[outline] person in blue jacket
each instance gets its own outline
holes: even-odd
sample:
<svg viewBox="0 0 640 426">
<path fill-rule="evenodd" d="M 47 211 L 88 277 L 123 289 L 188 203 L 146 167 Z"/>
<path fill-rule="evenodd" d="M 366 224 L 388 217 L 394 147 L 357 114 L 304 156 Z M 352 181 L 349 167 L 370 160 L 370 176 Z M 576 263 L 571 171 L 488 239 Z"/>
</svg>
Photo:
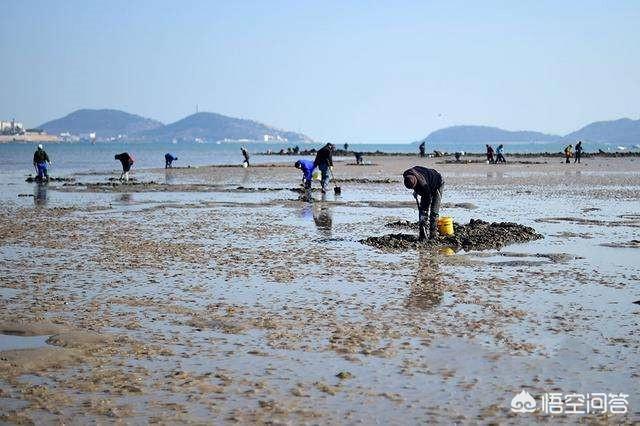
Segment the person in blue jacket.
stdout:
<svg viewBox="0 0 640 426">
<path fill-rule="evenodd" d="M 165 156 L 165 168 L 172 168 L 172 162 L 176 160 L 178 160 L 178 158 L 174 156 L 170 153 L 166 153 Z"/>
<path fill-rule="evenodd" d="M 313 171 L 315 167 L 314 161 L 302 159 L 295 162 L 294 166 L 298 169 L 302 171 L 303 175 L 302 181 L 305 189 L 310 189 L 311 187 Z"/>
</svg>

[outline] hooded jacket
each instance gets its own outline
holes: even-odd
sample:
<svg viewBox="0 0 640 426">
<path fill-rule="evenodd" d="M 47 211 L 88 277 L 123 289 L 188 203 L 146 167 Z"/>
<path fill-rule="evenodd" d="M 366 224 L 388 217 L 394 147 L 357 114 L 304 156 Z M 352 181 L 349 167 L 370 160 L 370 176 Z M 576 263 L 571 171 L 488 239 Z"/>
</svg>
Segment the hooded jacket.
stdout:
<svg viewBox="0 0 640 426">
<path fill-rule="evenodd" d="M 305 180 L 311 181 L 314 168 L 315 168 L 314 162 L 310 161 L 312 160 L 301 159 L 300 161 L 299 159 L 300 165 L 300 169 L 302 172 Z"/>
<path fill-rule="evenodd" d="M 333 166 L 332 157 L 332 145 L 328 143 L 322 148 L 318 151 L 314 163 L 314 167 L 321 165 Z"/>
<path fill-rule="evenodd" d="M 33 164 L 37 164 L 45 162 L 50 162 L 49 158 L 47 154 L 43 149 L 39 148 L 34 152 L 33 160 Z"/>
<path fill-rule="evenodd" d="M 414 189 L 415 192 L 422 197 L 426 197 L 430 198 L 435 191 L 441 188 L 444 181 L 440 173 L 433 169 L 426 168 L 421 166 L 415 166 L 403 172 L 403 177 L 412 176 L 416 177 L 417 183 Z"/>
</svg>

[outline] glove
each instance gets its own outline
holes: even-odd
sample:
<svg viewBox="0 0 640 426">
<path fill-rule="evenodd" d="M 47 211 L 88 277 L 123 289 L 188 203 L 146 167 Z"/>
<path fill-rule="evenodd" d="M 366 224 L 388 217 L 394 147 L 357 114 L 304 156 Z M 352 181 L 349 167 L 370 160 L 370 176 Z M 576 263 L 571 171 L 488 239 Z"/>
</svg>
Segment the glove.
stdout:
<svg viewBox="0 0 640 426">
<path fill-rule="evenodd" d="M 330 171 L 333 171 L 333 166 L 331 166 L 329 167 Z"/>
</svg>

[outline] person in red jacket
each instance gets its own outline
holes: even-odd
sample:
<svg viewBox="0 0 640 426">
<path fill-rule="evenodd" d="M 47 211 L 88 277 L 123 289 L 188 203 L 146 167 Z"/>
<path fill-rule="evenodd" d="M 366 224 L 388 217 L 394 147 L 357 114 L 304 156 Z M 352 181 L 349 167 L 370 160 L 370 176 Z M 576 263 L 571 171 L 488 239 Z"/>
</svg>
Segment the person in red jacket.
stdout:
<svg viewBox="0 0 640 426">
<path fill-rule="evenodd" d="M 416 200 L 420 197 L 419 202 L 419 240 L 423 240 L 427 238 L 425 230 L 427 220 L 429 224 L 429 239 L 433 239 L 438 236 L 437 223 L 442 194 L 444 186 L 444 181 L 440 173 L 435 170 L 419 166 L 414 166 L 403 173 L 404 184 L 406 188 L 413 190 L 413 195 Z"/>
</svg>

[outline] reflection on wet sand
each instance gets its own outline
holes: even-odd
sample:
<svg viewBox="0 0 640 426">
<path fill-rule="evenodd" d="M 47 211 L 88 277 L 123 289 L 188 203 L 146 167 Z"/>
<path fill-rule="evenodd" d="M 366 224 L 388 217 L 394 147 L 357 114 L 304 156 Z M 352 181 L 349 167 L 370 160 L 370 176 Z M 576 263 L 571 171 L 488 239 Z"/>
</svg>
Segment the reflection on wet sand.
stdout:
<svg viewBox="0 0 640 426">
<path fill-rule="evenodd" d="M 319 233 L 326 237 L 331 237 L 332 224 L 333 220 L 331 210 L 327 205 L 320 203 L 313 203 L 313 217 L 314 221 Z"/>
<path fill-rule="evenodd" d="M 45 206 L 47 203 L 47 184 L 45 183 L 39 183 L 35 186 L 34 191 L 34 202 L 36 206 Z"/>
<path fill-rule="evenodd" d="M 133 194 L 131 193 L 121 193 L 116 199 L 117 202 L 125 203 L 129 203 L 133 202 Z"/>
<path fill-rule="evenodd" d="M 422 310 L 431 308 L 441 303 L 443 298 L 444 290 L 444 284 L 438 263 L 439 256 L 434 253 L 422 250 L 418 250 L 418 261 L 416 277 L 412 283 L 410 293 L 405 301 L 405 307 L 412 309 L 417 309 Z"/>
<path fill-rule="evenodd" d="M 172 168 L 170 168 L 164 170 L 164 178 L 165 184 L 170 185 L 176 183 L 176 179 L 174 174 Z"/>
</svg>

